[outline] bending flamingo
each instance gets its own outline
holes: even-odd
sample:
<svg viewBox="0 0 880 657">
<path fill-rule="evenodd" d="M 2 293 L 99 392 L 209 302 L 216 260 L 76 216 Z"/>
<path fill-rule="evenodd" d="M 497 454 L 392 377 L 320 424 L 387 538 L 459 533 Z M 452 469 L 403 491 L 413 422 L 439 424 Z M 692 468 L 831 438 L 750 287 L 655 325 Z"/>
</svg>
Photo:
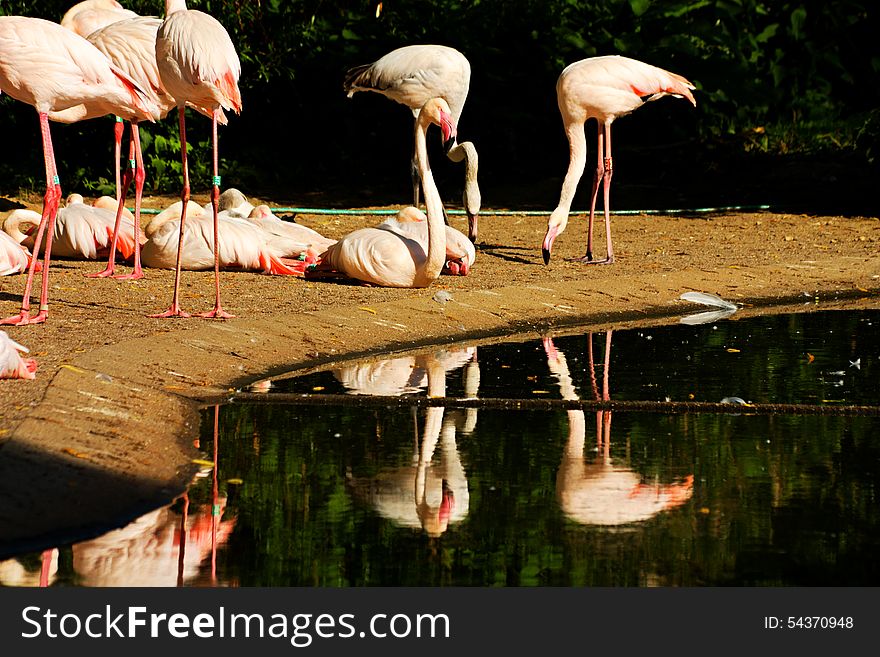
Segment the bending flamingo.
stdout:
<svg viewBox="0 0 880 657">
<path fill-rule="evenodd" d="M 38 113 L 41 127 L 46 179 L 46 187 L 40 225 L 37 231 L 35 251 L 39 251 L 43 236 L 48 228 L 39 313 L 30 317 L 30 295 L 36 260 L 31 261 L 20 312 L 15 316 L 0 320 L 0 324 L 27 324 L 44 322 L 48 315 L 48 281 L 52 237 L 61 191 L 49 128 L 49 113 L 81 105 L 85 108 L 83 118 L 113 113 L 128 118 L 154 120 L 157 109 L 146 97 L 133 80 L 111 62 L 94 46 L 81 36 L 54 23 L 42 19 L 17 16 L 1 16 L 0 21 L 0 89 L 14 98 L 33 106 Z"/>
<path fill-rule="evenodd" d="M 216 19 L 202 12 L 187 9 L 185 0 L 166 0 L 166 17 L 158 31 L 156 42 L 156 56 L 161 80 L 165 88 L 177 102 L 183 170 L 182 205 L 177 263 L 172 303 L 167 311 L 153 317 L 184 317 L 189 315 L 180 309 L 179 298 L 182 246 L 190 189 L 186 150 L 185 107 L 187 103 L 208 109 L 212 114 L 213 173 L 211 197 L 214 217 L 215 301 L 214 309 L 199 316 L 217 318 L 228 318 L 233 316 L 222 309 L 220 298 L 218 232 L 218 206 L 220 179 L 218 168 L 217 126 L 222 108 L 240 113 L 242 104 L 238 82 L 241 70 L 239 58 L 228 33 Z"/>
<path fill-rule="evenodd" d="M 468 59 L 456 49 L 440 45 L 411 45 L 394 50 L 372 63 L 351 68 L 346 74 L 343 88 L 350 98 L 357 91 L 373 91 L 410 108 L 417 122 L 419 111 L 429 98 L 441 97 L 449 104 L 453 120 L 458 124 L 469 89 L 471 69 Z M 447 146 L 447 157 L 456 162 L 466 161 L 466 169 L 463 204 L 468 217 L 468 238 L 476 243 L 478 231 L 478 216 L 481 204 L 480 190 L 477 182 L 478 154 L 472 142 L 452 143 Z M 419 207 L 419 179 L 414 150 L 412 163 L 413 205 Z"/>
<path fill-rule="evenodd" d="M 587 151 L 584 127 L 586 121 L 594 117 L 598 121 L 597 164 L 593 181 L 588 227 L 588 240 L 586 253 L 579 261 L 596 264 L 611 264 L 614 260 L 610 227 L 610 184 L 612 175 L 611 128 L 613 121 L 632 112 L 646 103 L 668 95 L 687 98 L 695 107 L 696 103 L 691 91 L 695 88 L 693 84 L 681 76 L 633 59 L 619 56 L 602 56 L 585 59 L 571 64 L 562 71 L 556 86 L 558 103 L 570 149 L 570 161 L 564 180 L 558 205 L 549 218 L 547 231 L 542 244 L 542 251 L 545 264 L 549 263 L 554 240 L 565 230 L 571 205 L 580 179 L 585 169 Z M 592 243 L 592 227 L 600 179 L 603 183 L 606 241 L 606 259 L 599 261 L 593 260 Z"/>
<path fill-rule="evenodd" d="M 468 275 L 476 257 L 476 251 L 471 241 L 462 233 L 453 227 L 446 224 L 446 261 L 441 273 L 451 275 Z M 396 217 L 391 217 L 382 222 L 378 227 L 392 230 L 406 237 L 416 240 L 426 249 L 428 236 L 426 215 L 415 207 L 408 207 L 401 210 Z"/>
<path fill-rule="evenodd" d="M 439 97 L 427 101 L 419 113 L 415 138 L 417 163 L 424 192 L 427 211 L 427 239 L 425 244 L 383 226 L 358 229 L 344 236 L 322 254 L 318 270 L 333 270 L 353 279 L 380 286 L 413 288 L 428 286 L 439 276 L 446 260 L 446 233 L 443 221 L 443 206 L 427 158 L 426 136 L 428 128 L 432 123 L 441 127 L 444 144 L 455 138 L 456 128 L 448 103 Z"/>
</svg>

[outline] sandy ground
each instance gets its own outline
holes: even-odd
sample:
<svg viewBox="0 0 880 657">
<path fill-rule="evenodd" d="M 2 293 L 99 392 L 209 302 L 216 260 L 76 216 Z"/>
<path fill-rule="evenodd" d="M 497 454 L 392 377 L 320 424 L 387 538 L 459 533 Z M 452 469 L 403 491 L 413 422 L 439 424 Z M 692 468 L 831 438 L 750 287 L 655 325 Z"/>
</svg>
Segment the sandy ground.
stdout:
<svg viewBox="0 0 880 657">
<path fill-rule="evenodd" d="M 880 219 L 753 213 L 691 216 L 613 216 L 615 264 L 590 267 L 565 258 L 584 254 L 586 219 L 575 217 L 557 243 L 550 266 L 543 265 L 540 248 L 546 216 L 482 216 L 477 260 L 469 277 L 443 277 L 429 289 L 401 290 L 235 272 L 222 274 L 223 301 L 235 320 L 149 319 L 146 314 L 164 310 L 170 302 L 173 272 L 148 269 L 146 278 L 137 282 L 85 279 L 82 274 L 101 268 L 95 263 L 60 261 L 50 271 L 50 320 L 41 326 L 5 327 L 12 338 L 29 347 L 39 363 L 36 381 L 0 381 L 0 555 L 92 534 L 109 525 L 118 525 L 180 492 L 193 474 L 199 405 L 268 375 L 331 363 L 347 356 L 401 350 L 434 343 L 492 338 L 513 332 L 546 333 L 560 326 L 659 323 L 701 309 L 678 298 L 685 290 L 711 292 L 742 305 L 742 314 L 781 308 L 880 307 L 880 223 Z M 195 313 L 210 308 L 214 297 L 210 272 L 184 272 L 182 306 Z M 300 215 L 296 220 L 332 237 L 382 220 L 374 216 Z M 18 311 L 25 277 L 0 278 L 0 311 L 5 317 Z M 174 199 L 150 198 L 145 207 L 162 207 Z M 432 298 L 441 289 L 453 297 L 444 304 Z M 452 216 L 454 226 L 465 229 L 464 218 Z"/>
</svg>

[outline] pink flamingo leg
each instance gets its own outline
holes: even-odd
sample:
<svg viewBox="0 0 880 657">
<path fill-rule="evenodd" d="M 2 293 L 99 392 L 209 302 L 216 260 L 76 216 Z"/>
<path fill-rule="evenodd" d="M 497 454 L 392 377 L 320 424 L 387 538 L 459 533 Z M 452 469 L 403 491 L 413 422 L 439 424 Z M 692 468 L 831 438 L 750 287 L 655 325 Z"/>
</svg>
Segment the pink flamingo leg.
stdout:
<svg viewBox="0 0 880 657">
<path fill-rule="evenodd" d="M 605 123 L 598 126 L 597 135 L 597 167 L 594 175 L 591 196 L 591 203 L 588 224 L 588 241 L 586 253 L 583 257 L 571 259 L 589 264 L 610 264 L 614 262 L 614 258 L 611 239 L 610 218 L 610 184 L 612 175 L 611 140 L 611 123 Z M 592 231 L 600 179 L 603 185 L 604 215 L 606 234 L 606 258 L 602 260 L 594 260 L 592 245 Z"/>
<path fill-rule="evenodd" d="M 131 137 L 134 144 L 134 161 L 132 162 L 135 185 L 134 239 L 135 237 L 135 244 L 133 270 L 130 274 L 115 275 L 114 278 L 121 280 L 137 280 L 144 277 L 141 264 L 141 246 L 140 242 L 141 224 L 141 208 L 143 189 L 145 178 L 145 172 L 142 155 L 142 150 L 139 137 L 139 128 L 137 120 L 131 122 Z M 113 241 L 113 249 L 118 236 L 119 225 L 121 220 L 121 205 L 117 215 Z M 111 248 L 111 263 L 113 257 Z"/>
<path fill-rule="evenodd" d="M 52 558 L 54 555 L 55 549 L 47 549 L 41 553 L 41 568 L 39 584 L 41 588 L 49 587 L 49 577 L 51 566 Z"/>
<path fill-rule="evenodd" d="M 121 145 L 124 128 L 124 123 L 122 118 L 118 116 L 115 116 L 114 131 L 114 152 L 115 154 L 114 165 L 116 188 L 116 198 L 119 199 L 121 191 L 120 162 L 121 152 Z"/>
<path fill-rule="evenodd" d="M 58 179 L 47 113 L 39 113 L 43 145 L 45 169 L 47 183 L 40 223 L 38 228 L 33 251 L 35 255 L 30 262 L 20 313 L 0 320 L 0 325 L 23 325 L 44 323 L 48 316 L 48 281 L 51 247 L 56 216 L 61 196 L 61 189 Z M 37 315 L 30 316 L 30 298 L 37 258 L 44 234 L 46 234 L 46 242 L 42 278 L 40 309 Z"/>
<path fill-rule="evenodd" d="M 108 263 L 105 269 L 96 273 L 85 274 L 86 277 L 93 278 L 103 278 L 113 276 L 115 272 L 115 261 L 119 230 L 120 230 L 122 213 L 130 184 L 134 174 L 135 163 L 134 159 L 135 139 L 135 132 L 136 128 L 135 123 L 132 123 L 129 153 L 129 161 L 130 167 L 126 169 L 121 186 L 117 186 L 118 204 L 115 219 L 113 236 L 111 240 Z M 121 122 L 116 125 L 124 125 Z"/>
<path fill-rule="evenodd" d="M 182 512 L 178 539 L 179 543 L 178 566 L 177 586 L 181 588 L 184 584 L 185 558 L 187 535 L 187 523 L 189 502 L 188 493 L 182 495 L 184 502 L 183 510 Z"/>
<path fill-rule="evenodd" d="M 184 317 L 191 316 L 180 309 L 179 300 L 179 289 L 182 261 L 182 251 L 187 205 L 190 198 L 190 191 L 188 171 L 184 107 L 178 107 L 181 147 L 181 152 L 183 175 L 183 188 L 181 194 L 182 207 L 180 221 L 180 227 L 173 296 L 171 305 L 168 310 L 163 313 L 149 315 L 155 318 Z"/>
<path fill-rule="evenodd" d="M 226 319 L 235 316 L 223 310 L 220 299 L 219 254 L 219 221 L 218 217 L 219 205 L 219 184 L 220 178 L 218 174 L 218 134 L 217 130 L 219 110 L 214 110 L 212 118 L 213 162 L 213 181 L 211 198 L 213 214 L 214 244 L 215 305 L 212 310 L 198 315 L 200 317 Z"/>
</svg>

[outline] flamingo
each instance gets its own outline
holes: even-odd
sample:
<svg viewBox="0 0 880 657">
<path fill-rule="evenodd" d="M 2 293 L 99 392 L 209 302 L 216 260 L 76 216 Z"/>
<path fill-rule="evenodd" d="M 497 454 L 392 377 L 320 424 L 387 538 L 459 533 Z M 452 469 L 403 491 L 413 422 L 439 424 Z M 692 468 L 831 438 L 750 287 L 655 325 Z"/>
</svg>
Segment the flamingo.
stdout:
<svg viewBox="0 0 880 657">
<path fill-rule="evenodd" d="M 346 235 L 321 254 L 317 269 L 321 271 L 332 270 L 359 281 L 380 286 L 412 288 L 427 287 L 440 275 L 446 256 L 446 233 L 442 218 L 443 206 L 427 158 L 426 136 L 428 128 L 432 123 L 440 126 L 444 143 L 451 143 L 457 132 L 448 103 L 441 98 L 432 98 L 425 103 L 418 115 L 415 134 L 416 160 L 420 173 L 427 211 L 427 245 L 423 244 L 386 227 L 372 227 L 356 230 Z"/>
<path fill-rule="evenodd" d="M 594 463 L 585 463 L 586 431 L 585 413 L 581 410 L 568 410 L 569 435 L 557 477 L 557 498 L 564 513 L 577 523 L 610 527 L 645 521 L 660 513 L 678 507 L 691 498 L 693 490 L 693 475 L 689 475 L 681 481 L 668 484 L 645 483 L 639 474 L 624 465 L 613 463 L 610 454 L 611 411 L 601 410 L 596 412 L 596 432 L 599 457 Z M 558 382 L 563 399 L 578 399 L 564 354 L 555 347 L 551 338 L 544 338 L 543 343 L 550 370 Z M 609 368 L 612 331 L 607 331 L 601 400 L 609 401 Z M 601 399 L 594 373 L 592 339 L 589 334 L 588 359 L 593 395 L 596 400 Z"/>
<path fill-rule="evenodd" d="M 219 197 L 219 211 L 231 217 L 243 218 L 260 228 L 269 235 L 291 240 L 300 245 L 299 251 L 308 254 L 307 260 L 314 261 L 316 256 L 324 251 L 337 241 L 325 237 L 318 232 L 306 226 L 293 222 L 283 220 L 276 216 L 268 205 L 262 204 L 255 206 L 250 203 L 245 195 L 236 188 L 228 188 Z M 210 211 L 210 207 L 206 203 L 205 210 Z"/>
<path fill-rule="evenodd" d="M 446 224 L 446 260 L 442 274 L 467 276 L 475 260 L 476 251 L 472 242 L 462 233 L 453 227 Z M 398 215 L 387 219 L 378 226 L 386 228 L 418 242 L 426 249 L 428 236 L 426 215 L 420 210 L 410 206 L 399 211 Z"/>
<path fill-rule="evenodd" d="M 354 67 L 347 71 L 343 87 L 349 98 L 359 91 L 370 91 L 378 93 L 409 108 L 417 121 L 420 110 L 429 98 L 441 97 L 449 104 L 454 121 L 458 124 L 469 89 L 471 69 L 468 59 L 456 49 L 440 45 L 410 45 L 393 50 L 373 63 Z M 468 238 L 476 244 L 481 197 L 477 180 L 478 168 L 478 154 L 472 142 L 452 142 L 446 149 L 447 157 L 454 162 L 466 161 L 466 170 L 463 203 L 468 219 Z M 419 207 L 419 185 L 418 170 L 414 151 L 412 170 L 414 206 Z"/>
<path fill-rule="evenodd" d="M 31 358 L 23 358 L 20 354 L 30 352 L 27 348 L 12 340 L 5 331 L 0 331 L 0 379 L 10 378 L 35 379 L 35 373 L 37 368 L 37 364 L 35 360 Z"/>
<path fill-rule="evenodd" d="M 131 119 L 155 120 L 158 111 L 132 79 L 112 63 L 89 41 L 58 24 L 43 19 L 18 16 L 1 16 L 0 21 L 0 88 L 14 98 L 33 106 L 39 115 L 42 136 L 46 181 L 43 209 L 35 243 L 37 252 L 48 227 L 39 311 L 36 316 L 30 316 L 30 294 L 37 259 L 31 261 L 19 315 L 0 320 L 0 324 L 32 324 L 44 322 L 48 316 L 48 283 L 52 236 L 61 193 L 49 127 L 49 113 L 83 105 L 83 118 L 113 113 Z"/>
<path fill-rule="evenodd" d="M 563 70 L 556 84 L 557 99 L 570 149 L 570 161 L 563 183 L 559 203 L 550 216 L 542 247 L 544 263 L 548 264 L 555 239 L 565 230 L 571 205 L 580 179 L 585 169 L 587 152 L 584 125 L 587 120 L 595 118 L 599 124 L 597 134 L 597 166 L 593 180 L 588 228 L 588 240 L 586 254 L 578 261 L 595 264 L 611 264 L 614 260 L 610 228 L 610 184 L 612 175 L 611 128 L 613 121 L 634 111 L 646 103 L 668 95 L 686 98 L 695 106 L 696 102 L 691 92 L 696 87 L 682 76 L 633 59 L 620 56 L 601 56 L 586 59 L 573 63 Z M 599 261 L 593 259 L 592 244 L 592 228 L 600 179 L 603 183 L 604 215 L 606 234 L 606 259 Z"/>
<path fill-rule="evenodd" d="M 135 12 L 124 8 L 117 0 L 85 0 L 74 5 L 65 13 L 60 22 L 62 26 L 84 37 L 88 36 L 94 31 L 114 22 L 137 16 Z"/>
<path fill-rule="evenodd" d="M 183 215 L 181 202 L 177 202 L 152 219 L 145 228 L 147 240 L 142 250 L 142 261 L 147 267 L 171 269 L 177 267 L 192 271 L 209 270 L 217 263 L 223 268 L 233 268 L 279 275 L 302 275 L 305 262 L 285 262 L 284 258 L 294 258 L 300 255 L 299 244 L 291 240 L 266 234 L 258 227 L 244 219 L 221 215 L 215 220 L 195 202 L 189 201 L 187 212 L 188 220 L 181 238 L 180 222 Z"/>
<path fill-rule="evenodd" d="M 27 248 L 23 246 L 14 238 L 5 231 L 0 231 L 0 276 L 5 276 L 23 272 L 27 270 L 31 257 Z"/>
<path fill-rule="evenodd" d="M 186 150 L 185 109 L 187 103 L 208 109 L 212 115 L 213 172 L 211 196 L 214 222 L 214 256 L 215 308 L 199 316 L 214 318 L 228 318 L 233 317 L 221 307 L 219 275 L 220 264 L 218 243 L 219 239 L 218 213 L 220 177 L 218 171 L 217 126 L 222 108 L 240 113 L 243 105 L 238 85 L 241 69 L 239 58 L 229 35 L 220 23 L 210 15 L 194 10 L 187 9 L 185 0 L 165 0 L 166 16 L 157 33 L 156 56 L 161 80 L 167 91 L 177 101 L 183 170 L 182 205 L 178 250 L 172 303 L 167 311 L 151 316 L 158 317 L 184 317 L 189 315 L 179 307 L 179 294 L 182 248 L 190 190 Z"/>
<path fill-rule="evenodd" d="M 453 415 L 444 416 L 444 407 L 430 407 L 426 410 L 421 439 L 416 442 L 411 465 L 382 469 L 375 478 L 367 480 L 350 478 L 348 482 L 357 497 L 362 498 L 382 516 L 401 526 L 424 530 L 430 537 L 440 537 L 451 524 L 461 522 L 467 515 L 469 508 L 469 490 L 467 477 L 456 443 L 456 424 Z M 418 358 L 427 376 L 428 396 L 443 398 L 446 394 L 445 380 L 447 369 L 438 357 L 430 356 Z M 439 459 L 433 458 L 439 442 L 441 454 Z M 401 359 L 405 367 L 407 359 Z"/>
<path fill-rule="evenodd" d="M 156 17 L 136 16 L 116 21 L 90 33 L 87 38 L 113 62 L 134 79 L 159 109 L 158 118 L 163 118 L 176 106 L 176 102 L 163 87 L 158 70 L 155 43 L 162 20 Z M 115 172 L 118 203 L 114 203 L 117 212 L 127 213 L 124 203 L 131 181 L 135 181 L 135 209 L 134 218 L 136 230 L 140 231 L 141 219 L 140 211 L 145 177 L 138 121 L 131 121 L 131 136 L 129 148 L 129 166 L 121 181 L 118 163 L 121 151 L 123 124 L 121 119 L 115 123 L 114 134 Z M 87 277 L 112 277 L 120 279 L 138 279 L 143 277 L 139 249 L 135 249 L 132 273 L 115 275 L 115 242 L 111 242 L 107 268 Z M 189 103 L 192 108 L 208 117 L 212 117 L 212 111 Z M 217 121 L 224 126 L 228 122 L 221 110 Z M 50 119 L 58 119 L 50 115 Z"/>
<path fill-rule="evenodd" d="M 54 256 L 75 259 L 95 260 L 107 254 L 113 237 L 116 218 L 115 200 L 113 211 L 103 207 L 86 205 L 80 194 L 70 194 L 66 206 L 58 210 L 52 238 L 52 252 Z M 35 248 L 34 236 L 21 230 L 24 225 L 38 226 L 40 222 L 40 214 L 34 211 L 25 209 L 17 209 L 10 213 L 3 225 L 3 231 L 26 247 Z M 134 254 L 140 241 L 136 236 L 134 222 L 130 214 L 123 216 L 125 220 L 119 233 L 119 249 L 124 258 L 128 259 Z M 107 201 L 98 201 L 101 205 L 105 205 Z"/>
</svg>

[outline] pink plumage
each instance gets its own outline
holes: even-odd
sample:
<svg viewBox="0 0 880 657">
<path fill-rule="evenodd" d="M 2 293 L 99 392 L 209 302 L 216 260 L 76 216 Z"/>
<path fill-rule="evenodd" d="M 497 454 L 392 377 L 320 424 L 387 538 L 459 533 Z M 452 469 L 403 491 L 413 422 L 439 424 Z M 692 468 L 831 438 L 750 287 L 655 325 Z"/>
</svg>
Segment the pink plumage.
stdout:
<svg viewBox="0 0 880 657">
<path fill-rule="evenodd" d="M 571 64 L 562 71 L 556 85 L 558 103 L 570 149 L 570 160 L 563 184 L 559 202 L 549 219 L 547 232 L 542 245 L 544 263 L 549 263 L 553 242 L 565 230 L 571 205 L 580 179 L 585 169 L 587 150 L 584 125 L 587 120 L 596 119 L 599 124 L 597 142 L 597 161 L 593 183 L 588 228 L 588 241 L 586 254 L 580 261 L 593 264 L 611 264 L 614 260 L 610 228 L 610 184 L 612 173 L 611 125 L 617 118 L 627 115 L 646 103 L 668 95 L 684 98 L 696 105 L 692 92 L 696 87 L 682 76 L 636 60 L 619 56 L 603 56 L 585 59 Z M 592 250 L 592 227 L 600 180 L 603 182 L 604 211 L 606 234 L 606 259 L 599 261 L 594 260 Z"/>
<path fill-rule="evenodd" d="M 61 193 L 49 127 L 49 114 L 81 106 L 82 114 L 74 120 L 107 114 L 115 114 L 131 120 L 154 120 L 157 110 L 136 83 L 87 40 L 62 26 L 42 19 L 17 16 L 1 16 L 0 21 L 0 89 L 18 100 L 32 105 L 38 112 L 41 128 L 46 181 L 43 210 L 36 240 L 38 250 L 44 234 L 48 230 L 47 244 L 38 315 L 30 317 L 30 294 L 35 268 L 35 260 L 30 266 L 19 314 L 0 320 L 0 324 L 27 324 L 44 322 L 48 315 L 48 278 L 51 253 L 51 238 Z"/>
<path fill-rule="evenodd" d="M 5 331 L 0 331 L 0 379 L 10 379 L 14 378 L 31 379 L 35 379 L 35 373 L 37 368 L 37 364 L 35 360 L 31 358 L 25 358 L 20 354 L 29 352 L 27 348 L 12 340 Z"/>
</svg>

